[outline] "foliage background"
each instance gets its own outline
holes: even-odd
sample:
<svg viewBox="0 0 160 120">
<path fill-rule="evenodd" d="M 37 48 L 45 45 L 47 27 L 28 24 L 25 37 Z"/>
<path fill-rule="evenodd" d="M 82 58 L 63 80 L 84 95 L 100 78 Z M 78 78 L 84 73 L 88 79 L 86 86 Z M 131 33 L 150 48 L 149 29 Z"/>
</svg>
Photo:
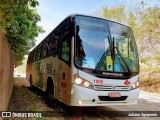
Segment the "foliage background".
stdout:
<svg viewBox="0 0 160 120">
<path fill-rule="evenodd" d="M 15 67 L 21 65 L 24 58 L 24 55 L 28 53 L 26 52 L 33 47 L 34 45 L 35 47 L 35 41 L 36 43 L 35 37 L 37 37 L 39 33 L 43 33 L 44 31 L 41 26 L 39 26 L 38 27 L 37 22 L 40 21 L 40 17 L 35 8 L 39 3 L 35 0 L 1 0 L 0 3 L 0 24 L 5 32 L 8 41 L 11 46 L 12 51 L 13 49 L 14 55 Z"/>
</svg>

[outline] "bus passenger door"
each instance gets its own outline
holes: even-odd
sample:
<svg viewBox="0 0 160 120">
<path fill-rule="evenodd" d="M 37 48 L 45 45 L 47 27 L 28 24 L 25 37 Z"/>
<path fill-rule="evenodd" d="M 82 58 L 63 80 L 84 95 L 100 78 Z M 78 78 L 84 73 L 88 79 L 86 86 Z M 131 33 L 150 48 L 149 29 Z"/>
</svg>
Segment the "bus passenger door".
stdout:
<svg viewBox="0 0 160 120">
<path fill-rule="evenodd" d="M 71 37 L 64 37 L 62 40 L 60 52 L 60 62 L 59 69 L 60 67 L 59 72 L 60 72 L 59 75 L 60 79 L 59 80 L 59 100 L 68 105 L 69 105 L 70 88 L 70 84 L 71 80 L 70 82 L 71 61 Z"/>
</svg>

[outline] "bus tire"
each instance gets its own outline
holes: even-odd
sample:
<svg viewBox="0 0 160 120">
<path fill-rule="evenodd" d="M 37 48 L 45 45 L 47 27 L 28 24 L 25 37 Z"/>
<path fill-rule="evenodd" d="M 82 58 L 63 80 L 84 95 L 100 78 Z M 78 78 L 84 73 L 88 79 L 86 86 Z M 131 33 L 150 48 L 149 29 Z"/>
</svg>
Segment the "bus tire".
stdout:
<svg viewBox="0 0 160 120">
<path fill-rule="evenodd" d="M 32 75 L 30 75 L 30 79 L 29 80 L 30 84 L 30 88 L 32 88 Z"/>
<path fill-rule="evenodd" d="M 53 82 L 50 80 L 48 80 L 47 83 L 47 88 L 46 92 L 47 96 L 47 103 L 53 103 L 55 100 L 54 93 L 54 89 Z"/>
</svg>

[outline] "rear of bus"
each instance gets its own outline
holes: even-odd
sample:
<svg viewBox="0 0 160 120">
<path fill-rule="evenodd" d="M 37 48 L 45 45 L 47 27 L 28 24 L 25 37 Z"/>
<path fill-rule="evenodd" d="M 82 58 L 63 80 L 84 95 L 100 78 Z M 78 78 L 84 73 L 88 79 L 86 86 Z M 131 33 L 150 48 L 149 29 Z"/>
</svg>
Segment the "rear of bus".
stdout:
<svg viewBox="0 0 160 120">
<path fill-rule="evenodd" d="M 132 30 L 128 27 L 122 24 L 112 21 L 104 19 L 93 17 L 79 15 L 75 15 L 74 19 L 75 23 L 75 31 L 74 42 L 72 42 L 74 48 L 72 52 L 74 53 L 71 66 L 73 79 L 73 84 L 71 85 L 70 106 L 95 106 L 116 105 L 124 105 L 135 104 L 139 96 L 139 66 L 137 49 L 136 44 Z"/>
</svg>

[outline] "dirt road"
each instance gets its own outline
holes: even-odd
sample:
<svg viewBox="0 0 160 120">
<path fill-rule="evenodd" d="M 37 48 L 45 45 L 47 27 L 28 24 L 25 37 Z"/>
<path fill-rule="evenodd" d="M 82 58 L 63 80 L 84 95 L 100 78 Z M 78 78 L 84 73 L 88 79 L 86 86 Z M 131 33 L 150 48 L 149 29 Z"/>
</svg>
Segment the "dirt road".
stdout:
<svg viewBox="0 0 160 120">
<path fill-rule="evenodd" d="M 117 116 L 121 113 L 122 115 L 124 111 L 131 111 L 130 114 L 135 115 L 136 115 L 143 114 L 144 112 L 144 114 L 149 111 L 151 111 L 148 113 L 156 113 L 154 114 L 158 113 L 160 116 L 160 96 L 156 96 L 149 93 L 144 92 L 140 92 L 140 97 L 137 104 L 136 105 L 122 106 L 111 106 L 103 107 L 103 110 L 108 111 L 119 111 L 117 112 Z M 113 119 L 118 120 L 138 120 L 136 119 L 141 120 L 159 120 L 160 118 L 156 117 L 122 117 L 124 118 L 120 117 L 116 117 L 116 118 Z M 138 112 L 138 114 L 137 113 L 138 110 L 139 111 L 141 112 Z"/>
</svg>

